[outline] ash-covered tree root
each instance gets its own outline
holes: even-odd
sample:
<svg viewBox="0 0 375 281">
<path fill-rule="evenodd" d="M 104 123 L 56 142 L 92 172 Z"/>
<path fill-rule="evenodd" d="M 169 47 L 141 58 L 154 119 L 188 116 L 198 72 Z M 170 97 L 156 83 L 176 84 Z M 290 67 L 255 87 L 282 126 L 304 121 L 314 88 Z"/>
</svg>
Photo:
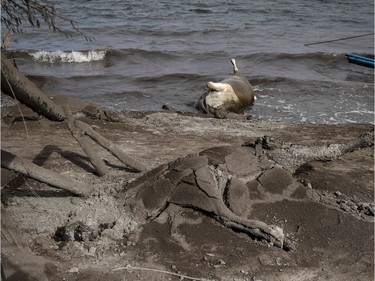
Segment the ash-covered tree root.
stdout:
<svg viewBox="0 0 375 281">
<path fill-rule="evenodd" d="M 285 143 L 266 136 L 256 141 L 266 150 L 266 154 L 275 161 L 293 173 L 300 166 L 305 163 L 312 161 L 328 161 L 333 160 L 347 153 L 353 152 L 354 150 L 374 146 L 374 131 L 361 134 L 358 138 L 351 142 L 346 144 L 331 144 L 324 146 L 308 146 Z"/>
<path fill-rule="evenodd" d="M 222 147 L 217 149 L 213 148 L 203 152 L 199 155 L 191 155 L 155 169 L 149 172 L 126 187 L 126 195 L 136 194 L 131 200 L 132 211 L 138 214 L 143 213 L 143 218 L 146 222 L 156 218 L 167 209 L 170 204 L 199 211 L 208 216 L 212 217 L 225 226 L 239 232 L 247 234 L 253 239 L 265 241 L 271 244 L 289 251 L 293 248 L 291 243 L 287 242 L 283 231 L 280 227 L 257 220 L 244 217 L 234 213 L 227 205 L 225 201 L 225 192 L 230 188 L 234 177 L 241 178 L 245 181 L 258 176 L 272 164 L 261 156 L 256 156 L 254 150 L 249 148 Z"/>
<path fill-rule="evenodd" d="M 208 149 L 197 155 L 190 155 L 150 171 L 125 187 L 125 199 L 135 213 L 142 214 L 146 222 L 156 218 L 164 212 L 173 208 L 168 208 L 170 204 L 199 211 L 203 214 L 212 217 L 225 226 L 239 232 L 243 232 L 255 239 L 264 241 L 286 250 L 294 249 L 293 242 L 287 240 L 282 229 L 275 225 L 270 225 L 262 221 L 252 219 L 252 204 L 271 203 L 284 200 L 296 200 L 290 197 L 302 184 L 297 181 L 292 174 L 300 165 L 313 160 L 327 161 L 358 149 L 373 146 L 373 132 L 361 134 L 359 138 L 348 144 L 334 144 L 326 146 L 306 146 L 287 144 L 265 137 L 261 138 L 254 142 L 246 144 L 242 147 L 219 147 Z"/>
</svg>

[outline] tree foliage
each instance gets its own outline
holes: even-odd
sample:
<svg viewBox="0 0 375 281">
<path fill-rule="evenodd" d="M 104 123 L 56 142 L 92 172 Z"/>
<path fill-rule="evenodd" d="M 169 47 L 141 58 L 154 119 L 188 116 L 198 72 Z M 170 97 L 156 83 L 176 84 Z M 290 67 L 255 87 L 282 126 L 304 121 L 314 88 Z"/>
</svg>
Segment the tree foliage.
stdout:
<svg viewBox="0 0 375 281">
<path fill-rule="evenodd" d="M 77 34 L 83 36 L 87 41 L 92 41 L 92 38 L 85 35 L 82 31 L 77 28 L 76 21 L 63 16 L 56 12 L 55 5 L 47 0 L 1 0 L 1 7 L 2 11 L 1 16 L 1 22 L 10 30 L 14 33 L 22 33 L 22 27 L 27 23 L 33 27 L 40 27 L 44 23 L 53 31 L 63 34 L 67 37 Z M 63 22 L 68 23 L 73 30 L 73 34 L 61 28 L 58 22 Z"/>
</svg>

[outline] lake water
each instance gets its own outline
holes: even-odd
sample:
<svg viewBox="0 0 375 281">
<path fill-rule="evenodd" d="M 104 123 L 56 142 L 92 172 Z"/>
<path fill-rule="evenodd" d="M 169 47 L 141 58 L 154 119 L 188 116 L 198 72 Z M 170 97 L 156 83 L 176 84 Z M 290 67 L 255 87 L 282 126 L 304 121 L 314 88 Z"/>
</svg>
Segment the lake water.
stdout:
<svg viewBox="0 0 375 281">
<path fill-rule="evenodd" d="M 350 52 L 373 57 L 374 47 L 374 35 L 315 45 L 304 46 L 308 43 L 372 33 L 374 29 L 374 0 L 291 0 L 251 1 L 243 0 L 141 1 L 91 0 L 81 1 L 65 0 L 56 2 L 57 11 L 77 21 L 79 29 L 96 40 L 89 42 L 82 37 L 66 38 L 45 28 L 39 29 L 26 28 L 24 33 L 13 36 L 9 50 L 13 56 L 23 58 L 16 63 L 46 94 L 61 94 L 86 99 L 118 110 L 151 111 L 161 111 L 164 104 L 184 111 L 195 112 L 194 104 L 205 90 L 205 85 L 209 80 L 218 81 L 233 72 L 229 59 L 235 56 L 239 68 L 249 79 L 255 90 L 257 101 L 246 113 L 253 120 L 292 122 L 335 123 L 374 123 L 374 90 L 373 69 L 348 63 L 344 54 Z"/>
</svg>

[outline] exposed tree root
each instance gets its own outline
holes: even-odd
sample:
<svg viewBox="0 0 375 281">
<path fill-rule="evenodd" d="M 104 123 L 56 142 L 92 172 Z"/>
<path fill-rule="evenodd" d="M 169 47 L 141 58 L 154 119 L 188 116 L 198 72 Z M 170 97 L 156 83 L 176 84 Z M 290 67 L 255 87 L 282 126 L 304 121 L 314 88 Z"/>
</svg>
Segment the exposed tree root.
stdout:
<svg viewBox="0 0 375 281">
<path fill-rule="evenodd" d="M 48 184 L 54 187 L 66 190 L 71 192 L 76 195 L 88 197 L 93 193 L 94 189 L 84 182 L 80 182 L 63 176 L 53 171 L 46 169 L 35 164 L 30 161 L 12 154 L 6 151 L 1 150 L 1 166 L 7 169 L 20 173 L 37 180 Z"/>
</svg>

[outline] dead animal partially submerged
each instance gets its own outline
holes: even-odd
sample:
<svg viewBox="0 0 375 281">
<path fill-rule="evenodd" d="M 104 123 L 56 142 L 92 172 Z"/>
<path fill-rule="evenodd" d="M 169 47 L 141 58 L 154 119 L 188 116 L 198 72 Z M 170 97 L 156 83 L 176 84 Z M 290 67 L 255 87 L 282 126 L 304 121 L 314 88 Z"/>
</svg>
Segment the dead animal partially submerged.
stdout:
<svg viewBox="0 0 375 281">
<path fill-rule="evenodd" d="M 234 74 L 217 83 L 209 81 L 207 84 L 208 91 L 202 95 L 196 106 L 197 109 L 211 116 L 218 118 L 227 118 L 231 115 L 241 113 L 252 105 L 256 98 L 251 85 L 247 78 L 238 70 L 235 59 L 231 59 Z"/>
</svg>

